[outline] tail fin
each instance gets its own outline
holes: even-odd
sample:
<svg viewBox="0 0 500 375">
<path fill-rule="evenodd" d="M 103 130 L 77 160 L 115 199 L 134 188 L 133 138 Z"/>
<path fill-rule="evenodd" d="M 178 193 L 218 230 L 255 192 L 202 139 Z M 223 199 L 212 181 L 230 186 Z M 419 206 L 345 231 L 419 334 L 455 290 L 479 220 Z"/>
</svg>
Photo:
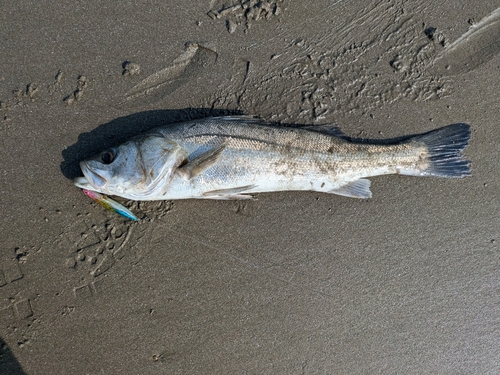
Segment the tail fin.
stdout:
<svg viewBox="0 0 500 375">
<path fill-rule="evenodd" d="M 431 164 L 426 170 L 422 171 L 420 175 L 425 176 L 433 176 L 455 178 L 459 178 L 471 175 L 470 166 L 470 161 L 463 158 L 462 151 L 467 145 L 469 141 L 471 133 L 469 124 L 459 123 L 440 128 L 418 136 L 412 137 L 410 141 L 423 142 L 427 147 Z"/>
</svg>

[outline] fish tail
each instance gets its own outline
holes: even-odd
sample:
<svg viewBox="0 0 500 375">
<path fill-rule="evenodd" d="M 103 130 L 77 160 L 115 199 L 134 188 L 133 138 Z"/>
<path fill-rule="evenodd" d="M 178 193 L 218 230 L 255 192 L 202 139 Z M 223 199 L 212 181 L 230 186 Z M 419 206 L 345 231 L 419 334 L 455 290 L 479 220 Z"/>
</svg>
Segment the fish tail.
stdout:
<svg viewBox="0 0 500 375">
<path fill-rule="evenodd" d="M 463 157 L 462 152 L 468 144 L 471 135 L 470 126 L 464 123 L 458 123 L 434 130 L 424 134 L 413 137 L 408 141 L 423 143 L 427 148 L 427 168 L 419 171 L 413 175 L 427 176 L 433 176 L 453 178 L 459 178 L 471 175 L 470 162 Z"/>
</svg>

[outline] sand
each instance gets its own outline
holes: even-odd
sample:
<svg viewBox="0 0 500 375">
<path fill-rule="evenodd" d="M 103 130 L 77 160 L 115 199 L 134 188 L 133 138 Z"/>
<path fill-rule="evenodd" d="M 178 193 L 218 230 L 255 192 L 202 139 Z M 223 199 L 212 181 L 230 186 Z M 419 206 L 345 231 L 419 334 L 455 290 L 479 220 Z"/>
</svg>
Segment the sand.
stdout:
<svg viewBox="0 0 500 375">
<path fill-rule="evenodd" d="M 0 6 L 0 194 L 1 200 L 0 299 L 1 374 L 221 374 L 500 373 L 500 261 L 500 165 L 499 161 L 500 43 L 498 0 L 468 2 L 362 1 L 193 1 L 188 5 L 174 1 L 126 1 L 115 4 L 98 1 L 7 1 Z M 135 224 L 103 209 L 75 188 L 70 180 L 80 174 L 77 161 L 140 132 L 163 124 L 206 116 L 242 113 L 283 124 L 333 124 L 351 137 L 386 138 L 419 133 L 457 122 L 470 123 L 473 137 L 465 152 L 473 167 L 472 178 L 440 179 L 391 176 L 372 178 L 373 198 L 367 201 L 311 192 L 268 193 L 248 202 L 194 201 L 122 203 L 149 219 Z"/>
</svg>

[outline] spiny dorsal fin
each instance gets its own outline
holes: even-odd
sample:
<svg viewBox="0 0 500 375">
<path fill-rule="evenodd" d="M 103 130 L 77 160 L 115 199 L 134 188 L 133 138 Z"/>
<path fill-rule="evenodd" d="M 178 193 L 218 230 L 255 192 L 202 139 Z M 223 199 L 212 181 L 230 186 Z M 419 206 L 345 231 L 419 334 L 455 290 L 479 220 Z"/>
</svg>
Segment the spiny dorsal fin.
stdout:
<svg viewBox="0 0 500 375">
<path fill-rule="evenodd" d="M 328 135 L 334 136 L 338 138 L 346 139 L 348 138 L 338 127 L 331 125 L 304 125 L 306 126 L 301 126 L 300 129 L 311 131 Z"/>
</svg>

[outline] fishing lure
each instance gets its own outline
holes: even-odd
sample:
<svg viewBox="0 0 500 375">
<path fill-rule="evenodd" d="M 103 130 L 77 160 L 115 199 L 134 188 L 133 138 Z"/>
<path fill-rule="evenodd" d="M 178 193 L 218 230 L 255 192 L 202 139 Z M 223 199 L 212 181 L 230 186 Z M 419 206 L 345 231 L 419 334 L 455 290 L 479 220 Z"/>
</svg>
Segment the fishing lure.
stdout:
<svg viewBox="0 0 500 375">
<path fill-rule="evenodd" d="M 138 219 L 132 212 L 122 205 L 108 197 L 97 192 L 85 189 L 82 189 L 83 193 L 101 205 L 105 208 L 109 210 L 125 217 L 136 222 Z"/>
</svg>

